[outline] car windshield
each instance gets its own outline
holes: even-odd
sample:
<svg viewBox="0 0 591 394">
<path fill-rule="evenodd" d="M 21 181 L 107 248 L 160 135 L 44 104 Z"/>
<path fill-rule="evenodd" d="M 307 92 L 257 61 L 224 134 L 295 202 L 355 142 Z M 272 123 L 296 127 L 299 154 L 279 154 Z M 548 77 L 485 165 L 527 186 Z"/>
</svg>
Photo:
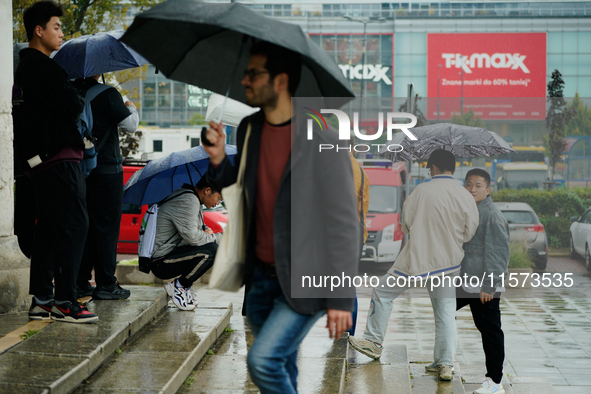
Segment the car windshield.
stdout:
<svg viewBox="0 0 591 394">
<path fill-rule="evenodd" d="M 369 213 L 392 213 L 397 211 L 398 201 L 398 197 L 397 186 L 370 185 L 370 190 Z"/>
<path fill-rule="evenodd" d="M 507 188 L 518 189 L 516 190 L 523 189 L 532 188 L 536 189 L 541 189 L 545 180 L 546 180 L 547 174 L 546 170 L 541 171 L 537 170 L 534 171 L 530 170 L 520 170 L 516 171 L 505 171 L 505 180 Z"/>
<path fill-rule="evenodd" d="M 537 222 L 535 215 L 531 212 L 525 211 L 502 211 L 503 215 L 509 224 L 536 224 Z"/>
</svg>

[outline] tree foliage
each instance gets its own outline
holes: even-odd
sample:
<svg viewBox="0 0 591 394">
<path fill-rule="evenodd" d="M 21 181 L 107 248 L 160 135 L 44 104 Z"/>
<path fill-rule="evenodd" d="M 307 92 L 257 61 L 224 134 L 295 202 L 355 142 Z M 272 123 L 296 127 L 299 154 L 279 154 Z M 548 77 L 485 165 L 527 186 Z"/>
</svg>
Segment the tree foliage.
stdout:
<svg viewBox="0 0 591 394">
<path fill-rule="evenodd" d="M 574 115 L 569 122 L 565 125 L 565 136 L 574 135 L 591 135 L 591 109 L 580 98 L 578 92 L 572 102 L 568 105 L 569 109 L 574 107 Z"/>
<path fill-rule="evenodd" d="M 419 102 L 422 98 L 418 95 L 420 94 L 415 94 L 412 113 L 417 119 L 417 123 L 414 127 L 419 127 L 428 124 L 428 122 L 425 116 L 419 107 Z M 400 104 L 399 111 L 402 112 L 408 112 L 407 107 L 407 101 L 405 101 L 401 106 Z"/>
<path fill-rule="evenodd" d="M 451 123 L 455 124 L 476 127 L 484 127 L 484 123 L 479 116 L 475 115 L 474 110 L 471 108 L 470 110 L 460 115 L 453 115 L 451 119 Z"/>
<path fill-rule="evenodd" d="M 565 147 L 565 143 L 563 139 L 565 136 L 566 126 L 575 114 L 576 109 L 572 106 L 568 106 L 563 94 L 564 82 L 558 69 L 552 73 L 551 79 L 547 86 L 548 95 L 547 99 L 549 106 L 546 118 L 546 125 L 549 130 L 548 143 L 550 151 L 551 175 L 551 180 L 554 181 L 556 165 L 560 160 Z"/>
<path fill-rule="evenodd" d="M 142 11 L 162 1 L 163 0 L 132 0 L 125 2 L 118 0 L 61 0 L 57 2 L 62 6 L 64 14 L 60 19 L 62 23 L 62 29 L 64 33 L 65 39 L 68 39 L 87 34 L 92 34 L 101 31 L 106 31 L 113 30 L 117 28 L 127 28 L 125 21 L 131 11 L 138 12 Z M 13 42 L 27 42 L 27 39 L 22 17 L 24 10 L 36 2 L 36 0 L 12 0 L 13 12 Z"/>
</svg>

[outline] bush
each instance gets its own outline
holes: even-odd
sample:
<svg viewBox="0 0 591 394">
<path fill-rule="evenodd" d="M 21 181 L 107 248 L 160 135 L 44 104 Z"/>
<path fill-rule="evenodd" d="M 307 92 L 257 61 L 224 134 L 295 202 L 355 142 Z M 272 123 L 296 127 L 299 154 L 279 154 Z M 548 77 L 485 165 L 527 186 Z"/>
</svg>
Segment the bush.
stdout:
<svg viewBox="0 0 591 394">
<path fill-rule="evenodd" d="M 510 243 L 510 253 L 509 268 L 532 268 L 532 260 L 528 253 L 527 249 L 524 243 Z"/>
<path fill-rule="evenodd" d="M 583 189 L 579 188 L 568 189 L 564 188 L 559 188 L 549 191 L 545 190 L 529 189 L 514 190 L 512 189 L 504 189 L 496 193 L 490 194 L 494 202 L 524 202 L 530 205 L 534 210 L 540 219 L 541 223 L 545 226 L 547 236 L 550 247 L 569 247 L 569 229 L 571 224 L 570 217 L 575 216 L 580 216 L 591 204 L 591 188 L 587 188 Z"/>
</svg>

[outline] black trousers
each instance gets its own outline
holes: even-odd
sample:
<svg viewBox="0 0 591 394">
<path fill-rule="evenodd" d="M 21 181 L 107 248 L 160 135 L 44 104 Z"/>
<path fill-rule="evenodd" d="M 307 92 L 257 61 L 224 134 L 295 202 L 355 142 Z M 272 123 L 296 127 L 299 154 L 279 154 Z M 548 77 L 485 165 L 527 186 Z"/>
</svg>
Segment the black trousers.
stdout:
<svg viewBox="0 0 591 394">
<path fill-rule="evenodd" d="M 476 328 L 480 331 L 485 355 L 485 362 L 487 371 L 486 376 L 491 378 L 496 383 L 500 383 L 502 378 L 503 363 L 505 358 L 504 341 L 504 334 L 501 327 L 500 298 L 500 293 L 495 293 L 493 300 L 482 304 L 478 293 L 468 293 L 461 288 L 456 288 L 457 311 L 458 310 L 469 304 Z"/>
<path fill-rule="evenodd" d="M 217 243 L 213 242 L 200 246 L 193 246 L 187 245 L 179 247 L 167 255 L 153 260 L 150 267 L 155 276 L 161 279 L 170 279 L 179 276 L 179 283 L 184 287 L 189 287 L 207 271 L 213 264 L 218 247 Z"/>
<path fill-rule="evenodd" d="M 31 178 L 34 190 L 37 209 L 37 221 L 35 231 L 34 245 L 31 259 L 30 294 L 38 296 L 46 296 L 54 294 L 52 281 L 55 277 L 55 299 L 59 301 L 67 301 L 76 302 L 76 282 L 88 228 L 88 217 L 86 209 L 85 193 L 85 184 L 79 163 L 75 162 L 63 162 L 49 168 Z"/>
<path fill-rule="evenodd" d="M 37 218 L 36 209 L 34 187 L 29 177 L 25 175 L 15 175 L 15 200 L 14 223 L 14 232 L 18 239 L 19 246 L 23 254 L 29 259 L 32 254 L 34 241 L 35 223 Z"/>
<path fill-rule="evenodd" d="M 91 173 L 86 180 L 86 201 L 89 219 L 89 228 L 78 280 L 79 285 L 86 283 L 92 278 L 92 271 L 94 267 L 96 284 L 102 286 L 107 286 L 116 282 L 115 272 L 117 264 L 117 245 L 119 236 L 122 211 L 123 189 L 123 173 L 113 174 L 97 174 Z"/>
</svg>

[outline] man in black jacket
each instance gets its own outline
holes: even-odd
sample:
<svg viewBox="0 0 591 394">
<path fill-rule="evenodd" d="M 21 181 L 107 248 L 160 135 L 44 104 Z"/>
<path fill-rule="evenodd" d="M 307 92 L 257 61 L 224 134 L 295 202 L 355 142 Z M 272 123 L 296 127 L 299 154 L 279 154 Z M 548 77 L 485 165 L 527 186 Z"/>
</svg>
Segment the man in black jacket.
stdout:
<svg viewBox="0 0 591 394">
<path fill-rule="evenodd" d="M 261 107 L 261 111 L 245 119 L 237 129 L 238 152 L 232 164 L 224 152 L 224 136 L 221 124 L 211 123 L 206 137 L 214 146 L 204 146 L 211 159 L 207 180 L 218 189 L 236 182 L 238 167 L 244 152 L 247 129 L 252 130 L 248 142 L 244 183 L 247 207 L 247 244 L 244 282 L 246 286 L 244 308 L 255 338 L 248 355 L 247 362 L 251 377 L 262 393 L 297 393 L 297 354 L 299 346 L 309 330 L 322 315 L 326 314 L 330 338 L 338 338 L 350 327 L 354 293 L 352 287 L 331 294 L 323 289 L 304 288 L 302 275 L 318 272 L 352 276 L 357 274 L 358 236 L 358 222 L 353 177 L 347 151 L 318 153 L 310 141 L 302 141 L 304 120 L 299 118 L 291 103 L 301 75 L 302 63 L 300 55 L 265 42 L 260 42 L 252 46 L 248 68 L 242 81 L 249 105 Z M 338 143 L 336 133 L 325 131 L 314 134 L 315 142 Z"/>
<path fill-rule="evenodd" d="M 117 262 L 117 248 L 123 204 L 123 177 L 122 158 L 119 141 L 119 129 L 131 133 L 136 131 L 139 123 L 139 117 L 134 104 L 130 101 L 124 102 L 120 93 L 113 87 L 98 84 L 100 75 L 83 79 L 77 79 L 74 84 L 83 96 L 91 89 L 106 88 L 90 102 L 93 118 L 93 137 L 97 138 L 96 144 L 97 156 L 97 166 L 86 179 L 86 201 L 89 219 L 89 229 L 77 283 L 78 289 L 78 298 L 90 295 L 95 299 L 111 300 L 116 299 L 127 299 L 130 295 L 130 291 L 119 286 L 115 274 Z M 94 267 L 96 288 L 89 283 Z"/>
<path fill-rule="evenodd" d="M 42 1 L 31 6 L 24 12 L 24 23 L 30 47 L 20 52 L 20 61 L 15 74 L 15 86 L 13 90 L 14 146 L 16 171 L 22 171 L 29 176 L 33 185 L 37 210 L 37 220 L 30 272 L 30 294 L 34 295 L 29 314 L 30 319 L 50 319 L 78 323 L 96 322 L 99 316 L 78 305 L 76 295 L 76 280 L 88 227 L 88 219 L 85 200 L 85 185 L 79 162 L 83 155 L 83 143 L 77 127 L 77 121 L 83 107 L 76 90 L 69 81 L 67 73 L 48 56 L 60 47 L 63 35 L 59 18 L 62 14 L 61 7 L 50 1 Z M 55 279 L 55 297 L 52 283 Z"/>
</svg>

